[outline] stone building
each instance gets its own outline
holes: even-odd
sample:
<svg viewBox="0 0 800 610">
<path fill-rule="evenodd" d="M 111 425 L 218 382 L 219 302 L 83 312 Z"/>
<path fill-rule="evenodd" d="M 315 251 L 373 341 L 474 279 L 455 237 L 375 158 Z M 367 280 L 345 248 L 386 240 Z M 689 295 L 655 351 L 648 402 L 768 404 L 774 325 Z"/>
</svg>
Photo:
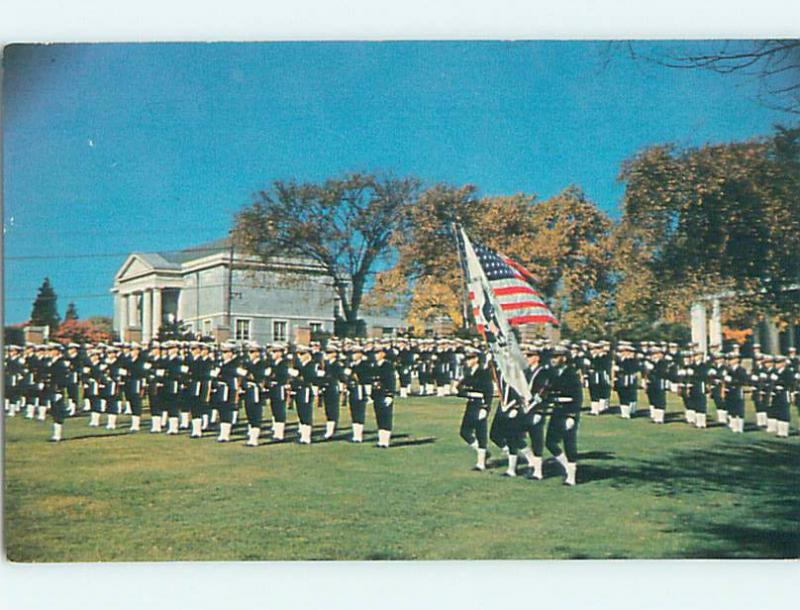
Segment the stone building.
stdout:
<svg viewBox="0 0 800 610">
<path fill-rule="evenodd" d="M 219 340 L 256 341 L 263 344 L 275 341 L 293 341 L 316 331 L 333 332 L 338 302 L 330 280 L 317 263 L 297 258 L 275 259 L 268 264 L 235 251 L 227 238 L 179 251 L 131 253 L 117 273 L 111 291 L 114 296 L 114 330 L 122 340 L 151 341 L 164 323 L 181 321 L 194 333 Z"/>
</svg>

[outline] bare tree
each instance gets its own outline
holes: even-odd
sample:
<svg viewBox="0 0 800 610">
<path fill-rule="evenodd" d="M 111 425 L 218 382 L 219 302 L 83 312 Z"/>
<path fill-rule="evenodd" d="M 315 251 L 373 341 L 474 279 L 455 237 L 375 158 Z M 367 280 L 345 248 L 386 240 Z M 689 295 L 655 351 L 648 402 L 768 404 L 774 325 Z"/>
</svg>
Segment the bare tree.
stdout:
<svg viewBox="0 0 800 610">
<path fill-rule="evenodd" d="M 608 43 L 606 61 L 619 51 L 626 52 L 633 59 L 649 61 L 655 64 L 675 69 L 704 69 L 720 74 L 739 74 L 759 81 L 758 102 L 767 107 L 793 114 L 800 114 L 800 39 L 762 39 L 758 40 L 731 40 L 682 42 L 671 45 L 646 45 L 640 42 L 628 41 Z"/>
</svg>

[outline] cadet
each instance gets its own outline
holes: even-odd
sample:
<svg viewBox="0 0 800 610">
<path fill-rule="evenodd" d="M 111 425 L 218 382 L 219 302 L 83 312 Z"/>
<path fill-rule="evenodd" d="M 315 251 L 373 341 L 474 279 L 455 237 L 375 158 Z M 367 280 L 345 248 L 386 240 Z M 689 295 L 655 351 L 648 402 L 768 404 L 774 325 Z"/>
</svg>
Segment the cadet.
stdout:
<svg viewBox="0 0 800 610">
<path fill-rule="evenodd" d="M 590 356 L 587 368 L 587 380 L 591 403 L 591 414 L 598 415 L 608 408 L 608 400 L 610 396 L 610 375 L 611 361 L 610 356 L 603 342 L 589 345 L 590 349 Z"/>
<path fill-rule="evenodd" d="M 211 375 L 214 380 L 214 401 L 220 417 L 220 429 L 217 442 L 229 442 L 232 425 L 234 410 L 238 409 L 238 395 L 240 388 L 240 377 L 247 372 L 239 368 L 234 350 L 235 346 L 230 343 L 226 343 L 221 346 L 222 358 L 220 365 L 211 371 Z"/>
<path fill-rule="evenodd" d="M 769 371 L 765 363 L 765 359 L 764 355 L 755 351 L 754 345 L 754 363 L 751 372 L 751 384 L 753 387 L 752 399 L 756 413 L 756 423 L 759 428 L 767 428 L 767 411 L 769 404 Z"/>
<path fill-rule="evenodd" d="M 696 428 L 707 428 L 707 399 L 706 390 L 708 379 L 709 368 L 708 364 L 704 361 L 702 352 L 698 350 L 693 352 L 693 362 L 686 365 L 686 376 L 688 387 L 688 403 L 691 409 L 694 413 L 694 423 Z"/>
<path fill-rule="evenodd" d="M 356 344 L 352 349 L 352 358 L 350 366 L 345 371 L 347 379 L 352 426 L 352 442 L 362 442 L 366 408 L 368 398 L 368 390 L 372 377 L 372 367 L 364 356 L 363 349 Z"/>
<path fill-rule="evenodd" d="M 463 379 L 459 383 L 457 387 L 457 395 L 467 398 L 467 403 L 460 427 L 460 435 L 477 453 L 477 462 L 473 469 L 479 471 L 485 471 L 486 465 L 488 438 L 488 416 L 491 410 L 494 390 L 494 385 L 490 372 L 486 369 L 480 366 L 479 355 L 479 350 L 467 347 L 465 357 L 466 366 Z"/>
<path fill-rule="evenodd" d="M 4 368 L 5 382 L 5 407 L 9 416 L 14 417 L 19 409 L 22 398 L 22 380 L 25 374 L 24 363 L 21 356 L 21 350 L 19 346 L 13 345 L 9 345 Z"/>
<path fill-rule="evenodd" d="M 637 374 L 639 366 L 634 356 L 632 345 L 626 342 L 620 342 L 619 350 L 620 356 L 617 361 L 616 380 L 616 388 L 620 402 L 620 417 L 629 419 L 636 413 L 637 389 Z"/>
<path fill-rule="evenodd" d="M 338 425 L 342 385 L 346 380 L 343 366 L 339 361 L 339 348 L 330 340 L 325 349 L 323 377 L 321 384 L 322 399 L 324 404 L 326 419 L 326 428 L 324 439 L 328 440 L 332 438 Z"/>
<path fill-rule="evenodd" d="M 62 356 L 63 350 L 62 346 L 54 344 L 51 348 L 51 356 L 49 362 L 49 366 L 50 370 L 49 375 L 51 385 L 49 389 L 51 393 L 51 413 L 53 420 L 53 434 L 50 440 L 56 442 L 61 441 L 62 437 L 63 425 L 66 413 L 65 405 L 67 397 L 67 389 L 71 381 L 71 368 L 69 362 Z"/>
<path fill-rule="evenodd" d="M 576 485 L 577 459 L 578 455 L 577 444 L 577 436 L 582 400 L 582 390 L 579 376 L 574 367 L 566 362 L 566 349 L 560 346 L 554 349 L 553 369 L 550 382 L 550 390 L 553 409 L 547 429 L 546 440 L 546 445 L 549 451 L 554 455 L 557 462 L 564 468 L 566 475 L 564 482 L 568 485 Z M 562 453 L 560 445 L 563 440 L 564 452 Z"/>
<path fill-rule="evenodd" d="M 209 408 L 212 386 L 210 373 L 214 363 L 210 355 L 210 347 L 206 344 L 194 341 L 191 345 L 192 359 L 190 365 L 190 391 L 191 429 L 190 438 L 202 438 L 202 431 L 208 427 Z"/>
<path fill-rule="evenodd" d="M 389 448 L 391 436 L 393 426 L 393 403 L 396 390 L 396 372 L 394 366 L 387 357 L 387 348 L 384 344 L 376 348 L 372 382 L 372 394 L 373 404 L 378 430 L 378 441 L 376 446 L 382 448 Z"/>
<path fill-rule="evenodd" d="M 271 346 L 271 363 L 267 370 L 269 389 L 270 404 L 272 416 L 272 440 L 278 442 L 284 440 L 287 411 L 287 403 L 290 399 L 290 386 L 289 361 L 284 357 L 285 349 L 283 345 L 276 343 Z"/>
<path fill-rule="evenodd" d="M 260 436 L 263 413 L 263 403 L 262 394 L 266 388 L 267 368 L 267 363 L 261 356 L 260 347 L 255 343 L 251 343 L 248 349 L 248 358 L 243 368 L 247 370 L 244 388 L 245 408 L 248 424 L 248 439 L 245 445 L 254 447 L 258 445 L 258 440 Z"/>
<path fill-rule="evenodd" d="M 289 369 L 293 379 L 292 385 L 295 395 L 295 400 L 299 423 L 299 432 L 297 442 L 308 445 L 312 442 L 314 394 L 313 389 L 315 385 L 319 383 L 321 376 L 308 347 L 301 345 L 297 345 L 296 350 L 298 357 L 298 369 Z"/>
<path fill-rule="evenodd" d="M 528 367 L 526 375 L 533 400 L 531 408 L 521 421 L 523 425 L 523 432 L 527 431 L 530 439 L 531 445 L 526 456 L 531 467 L 529 477 L 535 480 L 541 480 L 543 476 L 543 457 L 545 442 L 545 414 L 546 408 L 549 403 L 548 394 L 551 372 L 550 355 L 547 350 L 540 349 L 535 346 L 529 346 L 526 353 L 528 361 Z"/>
<path fill-rule="evenodd" d="M 145 365 L 147 361 L 145 356 L 141 353 L 141 346 L 137 343 L 132 343 L 130 347 L 130 352 L 127 361 L 127 375 L 124 384 L 126 400 L 128 401 L 131 411 L 131 421 L 130 432 L 136 432 L 140 431 L 142 408 L 142 398 L 146 382 L 147 372 Z"/>
<path fill-rule="evenodd" d="M 771 377 L 773 384 L 772 410 L 775 420 L 775 430 L 778 437 L 788 437 L 790 424 L 790 408 L 792 396 L 796 388 L 798 379 L 797 374 L 788 364 L 788 357 L 777 354 L 774 358 L 776 365 Z"/>
<path fill-rule="evenodd" d="M 725 404 L 726 410 L 729 416 L 729 426 L 732 431 L 736 433 L 744 433 L 745 401 L 744 395 L 746 390 L 749 386 L 749 375 L 745 369 L 740 365 L 740 357 L 738 353 L 733 353 L 728 356 L 729 365 L 726 370 L 724 375 L 725 387 Z"/>
<path fill-rule="evenodd" d="M 646 376 L 646 391 L 651 411 L 651 418 L 653 422 L 663 424 L 665 420 L 666 408 L 666 392 L 669 382 L 669 366 L 667 362 L 664 358 L 664 353 L 658 346 L 651 348 L 651 359 L 645 362 Z"/>
<path fill-rule="evenodd" d="M 189 370 L 180 356 L 178 343 L 169 340 L 166 344 L 168 355 L 162 366 L 164 385 L 164 400 L 168 416 L 167 435 L 177 435 L 179 431 L 179 421 L 181 394 L 186 376 Z"/>
</svg>

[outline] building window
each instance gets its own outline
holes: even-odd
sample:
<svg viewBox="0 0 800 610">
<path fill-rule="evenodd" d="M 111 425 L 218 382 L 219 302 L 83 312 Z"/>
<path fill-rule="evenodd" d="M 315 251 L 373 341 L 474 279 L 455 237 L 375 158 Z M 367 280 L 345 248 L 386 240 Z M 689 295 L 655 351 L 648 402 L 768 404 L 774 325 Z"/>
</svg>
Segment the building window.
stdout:
<svg viewBox="0 0 800 610">
<path fill-rule="evenodd" d="M 238 341 L 249 341 L 251 336 L 250 328 L 251 326 L 251 320 L 247 319 L 236 319 L 235 324 L 235 333 L 234 338 Z"/>
<path fill-rule="evenodd" d="M 288 323 L 285 321 L 273 321 L 273 340 L 277 342 L 287 342 L 288 327 Z"/>
<path fill-rule="evenodd" d="M 202 334 L 205 336 L 211 336 L 212 332 L 212 320 L 210 319 L 204 319 L 202 325 Z"/>
<path fill-rule="evenodd" d="M 309 327 L 310 325 L 310 330 L 312 334 L 318 333 L 322 332 L 323 328 L 323 323 L 321 322 L 310 322 Z"/>
</svg>

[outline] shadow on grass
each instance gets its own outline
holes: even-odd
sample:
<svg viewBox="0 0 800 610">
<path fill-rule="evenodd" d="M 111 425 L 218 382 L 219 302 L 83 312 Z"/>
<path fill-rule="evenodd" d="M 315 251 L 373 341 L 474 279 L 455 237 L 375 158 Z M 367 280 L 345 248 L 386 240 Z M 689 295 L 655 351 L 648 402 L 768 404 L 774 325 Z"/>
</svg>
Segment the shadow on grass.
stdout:
<svg viewBox="0 0 800 610">
<path fill-rule="evenodd" d="M 704 493 L 728 493 L 733 499 L 710 519 L 707 510 L 697 517 L 690 513 L 680 514 L 681 530 L 694 532 L 699 541 L 681 555 L 687 557 L 725 558 L 729 557 L 800 558 L 800 454 L 796 445 L 772 439 L 761 439 L 747 445 L 727 441 L 715 447 L 692 450 L 673 451 L 664 459 L 632 461 L 613 465 L 584 464 L 579 467 L 578 483 L 612 479 L 612 487 L 638 486 L 644 492 L 659 496 L 696 495 L 701 498 Z"/>
</svg>

